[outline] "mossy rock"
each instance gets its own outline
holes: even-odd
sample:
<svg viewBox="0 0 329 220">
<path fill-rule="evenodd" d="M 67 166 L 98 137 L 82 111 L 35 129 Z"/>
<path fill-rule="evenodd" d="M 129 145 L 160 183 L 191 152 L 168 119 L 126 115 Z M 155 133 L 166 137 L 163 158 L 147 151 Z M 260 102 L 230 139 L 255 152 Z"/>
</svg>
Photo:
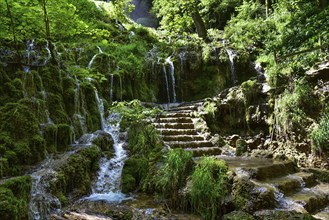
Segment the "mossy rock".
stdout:
<svg viewBox="0 0 329 220">
<path fill-rule="evenodd" d="M 95 176 L 97 170 L 99 166 L 99 161 L 101 154 L 101 150 L 96 146 L 92 146 L 87 148 L 79 150 L 78 152 L 74 154 L 63 164 L 57 169 L 57 175 L 56 181 L 51 183 L 51 189 L 52 193 L 62 197 L 63 201 L 68 202 L 72 200 L 77 199 L 84 195 L 86 195 L 91 192 L 91 187 L 92 177 Z"/>
<path fill-rule="evenodd" d="M 245 140 L 241 139 L 238 139 L 236 142 L 236 156 L 240 156 L 244 153 L 247 152 L 247 148 L 248 146 Z"/>
<path fill-rule="evenodd" d="M 125 163 L 122 172 L 122 193 L 126 193 L 134 191 L 138 188 L 141 183 L 141 181 L 145 179 L 148 171 L 148 162 L 146 159 L 140 158 L 130 158 L 125 161 Z"/>
<path fill-rule="evenodd" d="M 21 176 L 23 177 L 18 177 L 11 179 L 7 181 L 2 185 L 0 185 L 0 213 L 1 219 L 5 220 L 9 220 L 28 219 L 28 206 L 30 198 L 31 184 L 31 176 Z"/>
<path fill-rule="evenodd" d="M 91 142 L 95 145 L 96 145 L 101 148 L 102 151 L 114 151 L 113 146 L 114 142 L 112 136 L 109 134 L 105 132 L 101 131 L 97 131 L 96 133 L 97 137 Z"/>
<path fill-rule="evenodd" d="M 58 124 L 57 127 L 57 151 L 63 151 L 67 150 L 68 146 L 71 144 L 72 136 L 72 130 L 70 125 L 64 124 Z"/>
<path fill-rule="evenodd" d="M 234 211 L 230 213 L 223 216 L 222 219 L 225 220 L 255 220 L 255 218 L 251 215 L 248 213 L 241 211 Z"/>
<path fill-rule="evenodd" d="M 50 153 L 55 153 L 57 150 L 57 126 L 55 125 L 48 125 L 48 126 L 44 128 L 43 136 L 44 136 L 46 142 L 47 152 Z"/>
</svg>

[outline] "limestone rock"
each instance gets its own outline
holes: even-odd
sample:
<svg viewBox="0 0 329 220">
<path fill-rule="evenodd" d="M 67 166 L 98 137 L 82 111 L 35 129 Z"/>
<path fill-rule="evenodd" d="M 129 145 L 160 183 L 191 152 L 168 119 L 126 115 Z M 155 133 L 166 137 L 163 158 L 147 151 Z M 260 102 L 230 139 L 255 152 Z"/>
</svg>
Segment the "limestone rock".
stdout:
<svg viewBox="0 0 329 220">
<path fill-rule="evenodd" d="M 234 211 L 228 214 L 224 215 L 222 219 L 225 220 L 243 220 L 241 219 L 246 220 L 255 220 L 255 218 L 251 215 L 245 212 L 241 211 Z"/>
</svg>

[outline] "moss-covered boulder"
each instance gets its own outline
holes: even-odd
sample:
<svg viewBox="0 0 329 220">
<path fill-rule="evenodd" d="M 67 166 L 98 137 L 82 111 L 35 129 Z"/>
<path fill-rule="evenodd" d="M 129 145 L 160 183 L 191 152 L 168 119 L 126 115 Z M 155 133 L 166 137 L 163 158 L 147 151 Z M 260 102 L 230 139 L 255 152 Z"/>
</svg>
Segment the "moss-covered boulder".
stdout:
<svg viewBox="0 0 329 220">
<path fill-rule="evenodd" d="M 28 207 L 30 198 L 31 184 L 31 176 L 23 176 L 21 177 L 16 177 L 6 181 L 4 184 L 0 185 L 0 213 L 1 219 L 5 220 L 9 220 L 28 219 L 28 212 L 29 208 Z"/>
<path fill-rule="evenodd" d="M 222 219 L 225 220 L 255 220 L 255 218 L 251 215 L 248 213 L 241 211 L 234 211 L 230 213 L 223 216 Z"/>
<path fill-rule="evenodd" d="M 149 168 L 148 162 L 146 158 L 130 158 L 125 161 L 122 173 L 122 192 L 125 193 L 132 192 L 140 188 L 141 181 L 145 179 Z"/>
<path fill-rule="evenodd" d="M 113 147 L 114 141 L 111 135 L 103 131 L 100 130 L 94 133 L 94 134 L 98 136 L 91 142 L 95 145 L 96 145 L 101 148 L 102 151 L 114 151 Z"/>
</svg>

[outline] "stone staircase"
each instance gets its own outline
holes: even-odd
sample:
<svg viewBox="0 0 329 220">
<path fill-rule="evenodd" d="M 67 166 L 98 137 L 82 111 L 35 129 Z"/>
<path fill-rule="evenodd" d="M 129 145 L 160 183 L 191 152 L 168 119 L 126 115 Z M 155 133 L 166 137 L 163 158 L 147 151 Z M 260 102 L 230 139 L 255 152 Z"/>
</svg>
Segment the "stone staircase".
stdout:
<svg viewBox="0 0 329 220">
<path fill-rule="evenodd" d="M 158 131 L 159 131 L 166 145 L 172 148 L 182 148 L 193 153 L 193 156 L 196 157 L 214 155 L 221 155 L 221 149 L 213 144 L 209 139 L 207 135 L 197 131 L 197 130 L 193 121 L 194 118 L 193 113 L 195 111 L 202 105 L 202 102 L 192 102 L 194 103 L 173 104 L 169 104 L 165 106 L 168 109 L 161 115 L 153 123 Z"/>
<path fill-rule="evenodd" d="M 260 199 L 250 199 L 251 202 L 255 203 L 252 210 L 259 219 L 272 219 L 267 215 L 270 213 L 277 212 L 294 211 L 298 213 L 311 213 L 316 219 L 329 220 L 329 184 L 325 183 L 317 182 L 313 173 L 305 172 L 296 168 L 293 162 L 287 161 L 282 161 L 280 162 L 267 159 L 257 158 L 250 158 L 232 157 L 218 156 L 218 158 L 225 160 L 230 168 L 240 177 L 243 178 L 247 177 L 254 186 L 250 194 Z M 269 201 L 274 198 L 274 202 Z"/>
</svg>

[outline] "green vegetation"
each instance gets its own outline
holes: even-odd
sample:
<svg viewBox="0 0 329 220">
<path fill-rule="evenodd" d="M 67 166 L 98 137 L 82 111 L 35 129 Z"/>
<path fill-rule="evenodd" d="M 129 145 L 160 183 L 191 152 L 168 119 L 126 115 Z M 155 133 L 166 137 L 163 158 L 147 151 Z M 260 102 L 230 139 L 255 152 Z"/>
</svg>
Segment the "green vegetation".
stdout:
<svg viewBox="0 0 329 220">
<path fill-rule="evenodd" d="M 209 157 L 203 157 L 196 166 L 195 170 L 192 175 L 191 199 L 195 211 L 201 215 L 203 219 L 216 219 L 216 216 L 220 216 L 220 208 L 224 198 L 228 192 L 228 187 L 227 183 L 228 175 L 227 177 L 228 167 L 224 161 Z"/>
<path fill-rule="evenodd" d="M 5 220 L 9 220 L 28 219 L 28 204 L 30 199 L 31 181 L 31 176 L 22 176 L 20 177 L 16 177 L 6 181 L 4 184 L 0 185 L 0 214 L 1 218 Z"/>
<path fill-rule="evenodd" d="M 314 129 L 311 133 L 311 137 L 314 143 L 315 150 L 318 151 L 329 151 L 329 138 L 328 140 L 329 134 L 329 114 L 324 114 L 320 119 L 320 121 L 318 127 L 314 128 Z"/>
<path fill-rule="evenodd" d="M 57 176 L 56 181 L 52 182 L 50 187 L 52 191 L 52 194 L 56 195 L 61 201 L 62 205 L 66 205 L 68 201 L 68 198 L 73 199 L 77 199 L 91 192 L 91 181 L 98 169 L 99 160 L 101 155 L 101 150 L 97 146 L 93 146 L 88 148 L 82 149 L 73 155 L 69 157 L 67 161 L 61 165 L 57 170 Z"/>
<path fill-rule="evenodd" d="M 158 171 L 154 178 L 158 189 L 164 197 L 169 199 L 171 206 L 175 207 L 179 207 L 179 192 L 186 184 L 187 178 L 193 171 L 194 166 L 194 162 L 192 158 L 192 153 L 179 148 L 175 149 L 169 151 L 164 157 L 164 162 Z"/>
</svg>

